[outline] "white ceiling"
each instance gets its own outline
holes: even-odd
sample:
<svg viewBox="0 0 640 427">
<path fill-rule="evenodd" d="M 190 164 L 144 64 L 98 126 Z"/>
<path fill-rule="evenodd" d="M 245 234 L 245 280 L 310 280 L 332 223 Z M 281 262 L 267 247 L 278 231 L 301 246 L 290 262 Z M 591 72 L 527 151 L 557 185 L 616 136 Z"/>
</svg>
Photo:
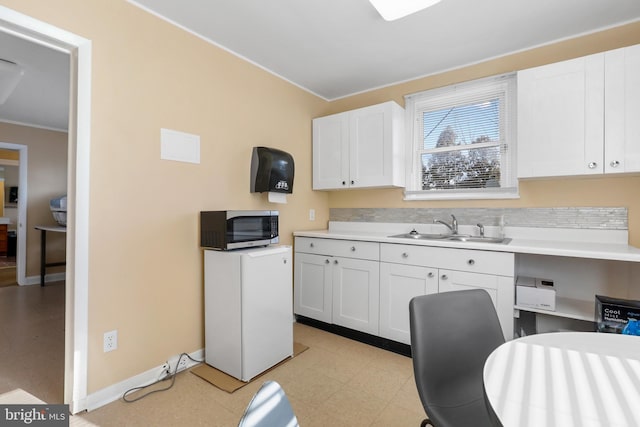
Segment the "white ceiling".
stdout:
<svg viewBox="0 0 640 427">
<path fill-rule="evenodd" d="M 317 95 L 330 100 L 455 68 L 563 39 L 640 19 L 640 0 L 445 0 L 425 10 L 393 22 L 384 21 L 367 0 L 180 0 L 128 0 L 252 62 Z"/>
<path fill-rule="evenodd" d="M 640 0 L 445 0 L 428 9 L 392 22 L 384 21 L 367 0 L 139 0 L 128 1 L 183 28 L 327 100 L 331 100 L 483 61 L 492 58 L 634 21 L 640 20 Z M 0 57 L 17 63 L 25 67 L 25 75 L 15 91 L 0 109 L 0 120 L 65 130 L 68 122 L 69 59 L 67 55 L 0 32 Z"/>
<path fill-rule="evenodd" d="M 69 97 L 70 59 L 68 54 L 35 43 L 0 31 L 0 58 L 5 59 L 20 65 L 24 68 L 24 75 L 16 88 L 4 104 L 0 105 L 0 121 L 22 124 L 50 129 L 66 131 L 68 127 L 69 107 Z"/>
</svg>

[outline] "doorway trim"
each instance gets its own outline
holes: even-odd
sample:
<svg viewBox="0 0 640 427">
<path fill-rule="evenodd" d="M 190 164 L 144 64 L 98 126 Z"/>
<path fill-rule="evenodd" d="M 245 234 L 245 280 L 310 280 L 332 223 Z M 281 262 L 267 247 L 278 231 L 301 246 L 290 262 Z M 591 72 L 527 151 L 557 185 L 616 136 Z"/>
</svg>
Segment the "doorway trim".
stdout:
<svg viewBox="0 0 640 427">
<path fill-rule="evenodd" d="M 89 220 L 89 202 L 91 107 L 91 41 L 79 36 L 0 5 L 0 30 L 31 41 L 69 54 L 71 63 L 70 90 L 70 109 L 69 124 L 67 198 L 70 206 L 68 220 L 70 226 L 66 237 L 67 253 L 65 321 L 65 359 L 64 382 L 64 402 L 70 405 L 70 412 L 77 413 L 86 409 L 87 387 L 88 332 L 88 300 Z"/>
<path fill-rule="evenodd" d="M 27 223 L 27 217 L 26 213 L 27 209 L 28 185 L 28 146 L 22 144 L 18 144 L 0 141 L 0 149 L 14 150 L 19 152 L 18 165 L 18 188 L 17 221 L 16 227 L 17 235 L 17 244 L 16 267 L 17 276 L 16 279 L 18 285 L 26 285 L 26 245 Z"/>
</svg>

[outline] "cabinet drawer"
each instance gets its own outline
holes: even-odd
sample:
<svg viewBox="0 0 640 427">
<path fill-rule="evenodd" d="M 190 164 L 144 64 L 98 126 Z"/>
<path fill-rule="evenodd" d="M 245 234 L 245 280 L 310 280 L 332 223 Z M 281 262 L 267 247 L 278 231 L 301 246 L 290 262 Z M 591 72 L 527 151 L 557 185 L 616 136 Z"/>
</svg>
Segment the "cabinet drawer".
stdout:
<svg viewBox="0 0 640 427">
<path fill-rule="evenodd" d="M 376 242 L 371 242 L 346 240 L 300 237 L 295 237 L 295 251 L 298 252 L 341 257 L 364 259 L 377 261 L 380 257 L 380 244 Z"/>
<path fill-rule="evenodd" d="M 438 253 L 444 249 L 430 247 L 413 245 L 391 244 L 381 244 L 380 249 L 380 258 L 382 262 L 386 262 L 409 265 L 413 265 L 427 267 L 438 267 Z"/>
<path fill-rule="evenodd" d="M 513 254 L 509 253 L 474 250 L 456 249 L 410 245 L 381 244 L 380 253 L 381 261 L 409 265 L 414 265 L 463 271 L 508 276 L 513 276 L 515 268 Z"/>
<path fill-rule="evenodd" d="M 438 266 L 440 268 L 479 273 L 484 273 L 505 276 L 514 276 L 515 272 L 514 253 L 494 252 L 479 250 L 450 249 L 446 251 L 449 255 L 442 259 Z"/>
</svg>

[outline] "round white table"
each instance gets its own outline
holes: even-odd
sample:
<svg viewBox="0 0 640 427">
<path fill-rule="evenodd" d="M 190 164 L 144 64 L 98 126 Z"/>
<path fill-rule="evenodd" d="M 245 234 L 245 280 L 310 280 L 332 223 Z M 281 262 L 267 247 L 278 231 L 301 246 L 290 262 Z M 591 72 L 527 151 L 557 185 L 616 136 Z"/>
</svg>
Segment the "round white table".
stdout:
<svg viewBox="0 0 640 427">
<path fill-rule="evenodd" d="M 594 426 L 611 427 L 622 426 L 635 427 L 640 426 L 640 336 L 634 336 L 604 333 L 570 332 L 560 332 L 532 335 L 507 342 L 496 349 L 488 358 L 485 364 L 483 375 L 486 398 L 504 427 L 553 427 L 583 427 Z"/>
</svg>

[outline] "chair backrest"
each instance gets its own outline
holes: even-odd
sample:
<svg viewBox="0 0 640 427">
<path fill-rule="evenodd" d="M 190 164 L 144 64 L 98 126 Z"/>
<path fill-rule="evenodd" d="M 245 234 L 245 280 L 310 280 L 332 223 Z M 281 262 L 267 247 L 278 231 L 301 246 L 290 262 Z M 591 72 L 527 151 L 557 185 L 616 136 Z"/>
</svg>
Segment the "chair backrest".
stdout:
<svg viewBox="0 0 640 427">
<path fill-rule="evenodd" d="M 483 397 L 483 389 L 482 374 L 484 363 L 491 352 L 505 341 L 495 308 L 488 293 L 481 288 L 472 290 L 454 291 L 415 297 L 410 302 L 410 325 L 412 354 L 416 384 L 423 404 L 426 410 L 428 405 L 453 405 Z"/>
<path fill-rule="evenodd" d="M 299 427 L 298 422 L 289 401 L 280 385 L 274 381 L 266 381 L 260 388 L 253 397 L 246 409 L 239 423 L 238 427 Z"/>
</svg>

